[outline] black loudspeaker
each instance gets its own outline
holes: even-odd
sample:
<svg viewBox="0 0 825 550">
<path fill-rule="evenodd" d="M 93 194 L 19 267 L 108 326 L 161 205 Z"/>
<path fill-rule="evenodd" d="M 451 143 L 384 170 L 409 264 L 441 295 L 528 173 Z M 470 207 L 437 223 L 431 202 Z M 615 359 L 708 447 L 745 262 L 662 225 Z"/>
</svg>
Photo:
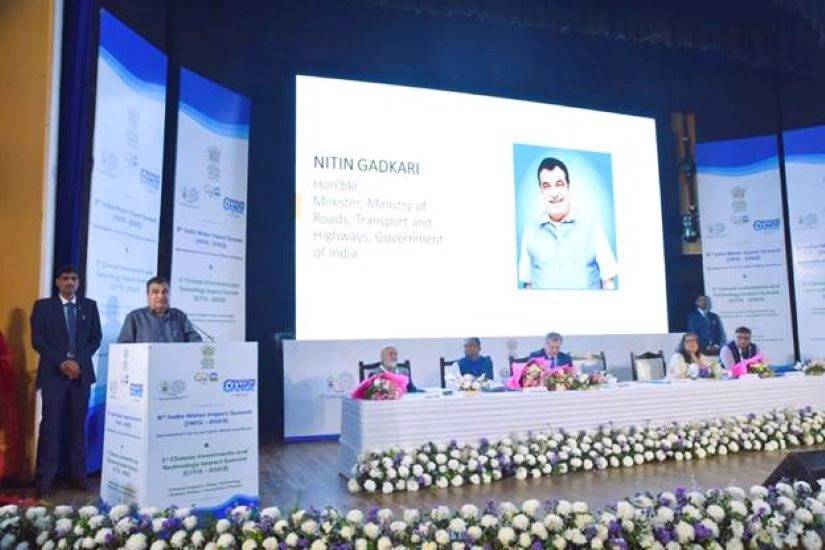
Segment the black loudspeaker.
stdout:
<svg viewBox="0 0 825 550">
<path fill-rule="evenodd" d="M 825 479 L 825 451 L 810 451 L 808 452 L 794 452 L 788 455 L 775 469 L 765 481 L 764 485 L 773 485 L 782 480 L 795 481 L 805 481 L 811 485 L 815 490 L 818 487 L 817 480 L 821 479 Z"/>
</svg>

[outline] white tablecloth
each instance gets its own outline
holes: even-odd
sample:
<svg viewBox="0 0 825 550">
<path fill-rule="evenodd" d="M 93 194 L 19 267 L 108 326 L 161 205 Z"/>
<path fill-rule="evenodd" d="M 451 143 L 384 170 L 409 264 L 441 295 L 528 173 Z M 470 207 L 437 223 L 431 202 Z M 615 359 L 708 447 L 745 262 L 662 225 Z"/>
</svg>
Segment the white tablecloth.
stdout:
<svg viewBox="0 0 825 550">
<path fill-rule="evenodd" d="M 749 379 L 714 381 L 680 381 L 656 384 L 634 383 L 589 391 L 480 393 L 470 396 L 462 392 L 434 398 L 426 394 L 410 394 L 397 401 L 362 401 L 343 397 L 340 448 L 340 472 L 347 477 L 360 452 L 398 447 L 414 447 L 429 442 L 476 442 L 483 437 L 494 440 L 508 436 L 551 428 L 580 429 L 593 428 L 611 422 L 618 426 L 708 419 L 736 414 L 759 413 L 786 407 L 804 407 L 825 408 L 825 376 L 792 376 L 764 379 Z"/>
</svg>

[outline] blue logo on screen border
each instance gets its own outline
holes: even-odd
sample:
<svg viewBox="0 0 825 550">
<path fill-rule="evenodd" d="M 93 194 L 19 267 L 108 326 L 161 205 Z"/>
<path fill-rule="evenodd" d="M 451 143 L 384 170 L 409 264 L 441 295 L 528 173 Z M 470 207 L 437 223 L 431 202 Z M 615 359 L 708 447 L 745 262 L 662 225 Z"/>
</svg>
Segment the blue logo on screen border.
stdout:
<svg viewBox="0 0 825 550">
<path fill-rule="evenodd" d="M 759 231 L 777 231 L 780 227 L 780 218 L 774 218 L 772 219 L 768 219 L 754 220 L 753 225 L 754 230 Z"/>
<path fill-rule="evenodd" d="M 144 388 L 142 383 L 131 383 L 129 386 L 129 392 L 130 396 L 140 398 L 143 396 L 143 392 Z"/>
<path fill-rule="evenodd" d="M 158 190 L 160 186 L 160 176 L 157 174 L 152 172 L 145 169 L 141 169 L 139 175 L 141 183 L 154 190 Z"/>
<path fill-rule="evenodd" d="M 222 388 L 225 393 L 243 393 L 255 391 L 256 383 L 256 379 L 226 379 L 223 383 Z"/>
<path fill-rule="evenodd" d="M 245 202 L 227 197 L 224 197 L 223 204 L 224 210 L 230 213 L 240 215 L 244 215 L 245 206 Z"/>
</svg>

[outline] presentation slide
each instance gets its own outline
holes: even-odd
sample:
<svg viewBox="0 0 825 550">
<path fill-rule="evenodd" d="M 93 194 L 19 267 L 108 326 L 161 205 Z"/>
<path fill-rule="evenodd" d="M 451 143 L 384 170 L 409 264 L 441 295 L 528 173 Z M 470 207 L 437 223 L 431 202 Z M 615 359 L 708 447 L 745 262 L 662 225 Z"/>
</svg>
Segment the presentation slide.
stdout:
<svg viewBox="0 0 825 550">
<path fill-rule="evenodd" d="M 217 341 L 245 341 L 245 286 L 247 185 L 250 103 L 248 99 L 186 69 L 181 69 L 178 119 L 171 290 L 175 306 L 181 308 L 199 328 Z"/>
<path fill-rule="evenodd" d="M 125 315 L 132 309 L 146 306 L 145 281 L 156 274 L 157 265 L 165 111 L 166 56 L 106 11 L 101 9 L 93 148 L 94 163 L 91 178 L 86 268 L 85 294 L 98 302 L 101 316 L 103 340 L 96 358 L 97 382 L 92 391 L 89 414 L 87 460 L 90 471 L 100 469 L 103 432 L 103 413 L 107 384 L 108 345 L 116 340 Z"/>
<path fill-rule="evenodd" d="M 296 89 L 296 333 L 298 339 L 341 339 L 532 335 L 554 330 L 567 334 L 635 334 L 668 332 L 655 120 L 648 118 L 460 93 L 298 75 Z"/>
<path fill-rule="evenodd" d="M 735 329 L 739 326 L 750 327 L 753 340 L 765 353 L 767 360 L 773 364 L 789 364 L 793 362 L 793 342 L 781 191 L 776 136 L 764 136 L 737 140 L 703 143 L 696 146 L 697 174 L 705 292 L 711 298 L 713 308 L 720 316 L 729 339 L 733 339 Z"/>
<path fill-rule="evenodd" d="M 792 246 L 799 345 L 802 359 L 820 358 L 825 357 L 825 333 L 822 328 L 825 324 L 825 203 L 822 192 L 825 187 L 825 125 L 784 132 L 785 163 L 788 195 L 789 218 Z"/>
</svg>

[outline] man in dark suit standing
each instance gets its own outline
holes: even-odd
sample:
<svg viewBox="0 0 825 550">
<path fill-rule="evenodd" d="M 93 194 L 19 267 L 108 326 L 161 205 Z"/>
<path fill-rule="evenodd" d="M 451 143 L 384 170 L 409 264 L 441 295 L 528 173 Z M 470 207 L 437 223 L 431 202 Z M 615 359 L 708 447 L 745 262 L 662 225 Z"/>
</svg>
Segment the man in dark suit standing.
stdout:
<svg viewBox="0 0 825 550">
<path fill-rule="evenodd" d="M 77 295 L 80 279 L 77 270 L 71 266 L 65 266 L 58 271 L 55 283 L 59 291 L 57 296 L 35 302 L 30 320 L 33 346 L 40 356 L 36 384 L 41 389 L 42 405 L 36 468 L 36 486 L 38 498 L 47 495 L 58 472 L 61 441 L 64 437 L 68 445 L 69 471 L 74 489 L 86 490 L 85 427 L 91 385 L 96 380 L 91 358 L 101 344 L 101 326 L 96 302 Z"/>
<path fill-rule="evenodd" d="M 529 357 L 532 358 L 544 358 L 548 360 L 550 368 L 563 367 L 573 367 L 572 357 L 568 354 L 560 351 L 563 340 L 562 335 L 556 332 L 551 332 L 546 335 L 545 344 L 542 349 L 532 352 Z"/>
<path fill-rule="evenodd" d="M 718 354 L 721 346 L 725 344 L 726 340 L 724 329 L 721 320 L 718 315 L 710 310 L 710 299 L 706 296 L 699 296 L 695 302 L 696 308 L 689 313 L 687 320 L 687 332 L 691 332 L 698 335 L 700 348 L 703 353 Z"/>
</svg>

